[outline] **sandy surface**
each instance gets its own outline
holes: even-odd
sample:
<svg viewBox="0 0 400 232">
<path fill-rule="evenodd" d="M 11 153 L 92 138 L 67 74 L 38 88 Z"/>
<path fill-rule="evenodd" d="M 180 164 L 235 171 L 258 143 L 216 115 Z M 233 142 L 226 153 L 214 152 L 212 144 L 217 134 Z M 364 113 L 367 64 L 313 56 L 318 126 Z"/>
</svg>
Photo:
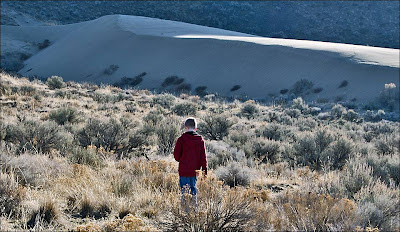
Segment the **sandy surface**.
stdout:
<svg viewBox="0 0 400 232">
<path fill-rule="evenodd" d="M 99 83 L 114 83 L 124 76 L 133 77 L 143 72 L 147 73 L 139 87 L 153 89 L 162 89 L 161 84 L 167 76 L 176 75 L 185 79 L 185 83 L 191 84 L 193 90 L 198 86 L 207 86 L 207 91 L 219 93 L 223 95 L 247 95 L 254 98 L 265 98 L 270 94 L 279 94 L 280 89 L 290 89 L 296 81 L 303 78 L 314 82 L 314 87 L 323 88 L 322 92 L 306 96 L 310 100 L 341 97 L 345 100 L 355 98 L 359 101 L 369 101 L 376 97 L 386 84 L 392 82 L 399 86 L 399 49 L 393 49 L 309 41 L 265 38 L 235 32 L 178 22 L 134 16 L 111 15 L 87 22 L 62 26 L 33 27 L 22 27 L 2 26 L 2 39 L 24 41 L 42 41 L 47 38 L 52 41 L 52 45 L 36 54 L 26 61 L 25 67 L 19 72 L 24 75 L 35 75 L 46 77 L 53 75 L 62 76 L 65 80 L 88 81 Z M 104 70 L 113 64 L 119 67 L 112 75 L 104 74 Z M 348 81 L 348 87 L 337 88 L 344 79 Z M 234 92 L 229 91 L 235 85 L 241 85 L 240 89 Z"/>
</svg>

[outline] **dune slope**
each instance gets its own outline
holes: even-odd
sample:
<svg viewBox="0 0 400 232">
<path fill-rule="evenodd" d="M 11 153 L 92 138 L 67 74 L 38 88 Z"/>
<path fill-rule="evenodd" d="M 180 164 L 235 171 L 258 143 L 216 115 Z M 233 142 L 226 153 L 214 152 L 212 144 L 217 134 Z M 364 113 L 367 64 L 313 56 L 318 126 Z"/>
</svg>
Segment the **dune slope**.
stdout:
<svg viewBox="0 0 400 232">
<path fill-rule="evenodd" d="M 307 41 L 265 38 L 218 29 L 184 23 L 134 16 L 111 15 L 83 23 L 64 26 L 62 31 L 58 25 L 56 36 L 49 27 L 39 33 L 43 37 L 53 35 L 54 42 L 47 48 L 28 59 L 20 73 L 28 76 L 35 75 L 45 77 L 56 75 L 62 76 L 65 80 L 84 81 L 99 83 L 114 83 L 124 77 L 133 77 L 143 72 L 148 73 L 137 87 L 162 90 L 161 84 L 167 76 L 175 75 L 185 79 L 185 83 L 190 84 L 193 89 L 199 86 L 206 86 L 208 92 L 217 92 L 223 95 L 246 95 L 250 97 L 263 99 L 272 94 L 278 95 L 281 89 L 290 89 L 297 80 L 307 79 L 313 82 L 315 88 L 322 88 L 322 92 L 309 94 L 306 98 L 311 99 L 326 98 L 357 99 L 357 101 L 369 101 L 377 96 L 385 83 L 394 82 L 398 87 L 399 63 L 399 50 L 364 46 Z M 11 37 L 19 31 L 37 31 L 39 27 L 22 27 L 7 35 Z M 119 66 L 112 72 L 104 72 L 111 65 Z M 234 92 L 229 90 L 236 84 L 242 87 Z M 342 88 L 337 88 L 345 79 L 349 84 Z"/>
</svg>

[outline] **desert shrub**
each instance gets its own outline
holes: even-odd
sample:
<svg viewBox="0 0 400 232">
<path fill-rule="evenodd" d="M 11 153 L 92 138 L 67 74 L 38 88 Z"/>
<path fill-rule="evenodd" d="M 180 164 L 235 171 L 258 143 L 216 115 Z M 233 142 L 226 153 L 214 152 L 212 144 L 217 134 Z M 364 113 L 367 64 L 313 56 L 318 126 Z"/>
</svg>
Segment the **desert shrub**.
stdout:
<svg viewBox="0 0 400 232">
<path fill-rule="evenodd" d="M 386 113 L 382 110 L 378 110 L 375 114 L 375 112 L 371 110 L 367 110 L 363 115 L 364 119 L 367 121 L 376 122 L 380 121 L 384 118 L 385 114 Z"/>
<path fill-rule="evenodd" d="M 245 116 L 248 119 L 254 118 L 256 115 L 257 114 L 259 113 L 259 109 L 258 109 L 257 105 L 249 103 L 247 104 L 245 104 L 241 109 L 241 115 Z"/>
<path fill-rule="evenodd" d="M 356 212 L 357 206 L 353 201 L 346 199 L 334 198 L 329 195 L 319 194 L 312 192 L 301 192 L 298 191 L 294 192 L 288 192 L 285 194 L 278 197 L 274 205 L 281 205 L 278 209 L 278 213 L 281 223 L 275 223 L 276 229 L 281 230 L 317 231 L 327 231 L 334 230 L 345 231 L 352 230 L 356 224 L 357 216 Z M 283 228 L 282 226 L 287 226 Z"/>
<path fill-rule="evenodd" d="M 362 160 L 350 159 L 348 163 L 344 173 L 342 177 L 342 182 L 345 187 L 347 191 L 346 192 L 349 198 L 353 198 L 355 193 L 360 192 L 361 188 L 369 185 L 373 182 L 373 168 L 367 164 L 365 160 L 361 159 Z"/>
<path fill-rule="evenodd" d="M 333 106 L 331 110 L 331 117 L 335 119 L 339 119 L 347 113 L 346 108 L 339 104 L 337 104 Z"/>
<path fill-rule="evenodd" d="M 301 113 L 302 112 L 298 109 L 286 109 L 284 112 L 292 118 L 296 118 L 300 117 Z"/>
<path fill-rule="evenodd" d="M 161 154 L 165 155 L 169 155 L 173 150 L 177 139 L 180 134 L 181 129 L 181 125 L 182 123 L 178 119 L 171 117 L 166 117 L 157 125 L 156 130 L 157 140 L 158 152 Z"/>
<path fill-rule="evenodd" d="M 387 184 L 389 185 L 391 181 L 393 181 L 398 185 L 400 182 L 400 157 L 398 156 L 380 156 L 373 153 L 367 156 L 366 159 L 367 164 L 373 168 L 373 176 L 383 181 Z"/>
<path fill-rule="evenodd" d="M 63 153 L 64 153 L 72 139 L 70 134 L 64 131 L 54 122 L 46 122 L 42 123 L 38 121 L 24 120 L 23 122 L 17 125 L 9 124 L 6 128 L 6 135 L 5 140 L 13 143 L 18 145 L 20 152 L 24 150 L 29 150 L 40 153 L 48 153 L 51 149 L 55 149 Z"/>
<path fill-rule="evenodd" d="M 301 97 L 297 97 L 299 98 L 293 99 L 292 109 L 293 107 L 293 109 L 297 109 L 299 110 L 304 114 L 310 113 L 309 112 L 309 107 Z"/>
<path fill-rule="evenodd" d="M 7 128 L 5 123 L 4 122 L 0 120 L 0 141 L 5 139 L 6 137 L 6 133 L 7 131 L 6 127 Z"/>
<path fill-rule="evenodd" d="M 320 169 L 322 166 L 321 154 L 318 150 L 315 140 L 312 135 L 308 133 L 303 133 L 293 145 L 293 157 L 287 157 L 290 159 L 294 160 L 299 164 L 303 166 L 308 166 L 313 169 Z"/>
<path fill-rule="evenodd" d="M 324 150 L 321 155 L 321 159 L 327 163 L 329 163 L 332 168 L 335 169 L 341 169 L 345 164 L 348 159 L 352 153 L 353 147 L 350 141 L 344 138 L 340 138 L 339 140 L 331 144 L 331 145 L 328 149 Z"/>
<path fill-rule="evenodd" d="M 0 96 L 7 95 L 8 95 L 12 92 L 11 91 L 10 87 L 6 84 L 2 82 L 0 82 Z"/>
<path fill-rule="evenodd" d="M 0 175 L 0 215 L 15 216 L 19 213 L 19 208 L 21 203 L 25 196 L 25 192 L 23 188 L 18 185 L 18 183 L 15 178 L 14 175 L 1 172 Z"/>
<path fill-rule="evenodd" d="M 291 92 L 298 96 L 305 94 L 307 94 L 312 88 L 314 84 L 314 83 L 306 79 L 301 79 L 294 83 L 292 90 L 291 91 Z"/>
<path fill-rule="evenodd" d="M 31 86 L 23 85 L 25 86 L 21 86 L 18 91 L 18 92 L 22 94 L 22 95 L 31 96 L 35 95 L 37 91 L 35 87 Z"/>
<path fill-rule="evenodd" d="M 166 87 L 172 85 L 178 85 L 183 83 L 184 82 L 184 78 L 180 78 L 177 76 L 170 76 L 166 78 L 161 85 L 161 86 L 165 88 Z"/>
<path fill-rule="evenodd" d="M 231 92 L 239 90 L 241 87 L 240 85 L 234 85 L 230 90 Z"/>
<path fill-rule="evenodd" d="M 63 83 L 63 78 L 58 76 L 53 76 L 49 78 L 48 78 L 46 82 L 46 85 L 51 89 L 60 89 L 64 87 L 65 85 L 64 81 Z"/>
<path fill-rule="evenodd" d="M 38 45 L 37 45 L 40 50 L 41 50 L 49 46 L 50 45 L 50 41 L 47 39 L 45 39 L 42 43 L 38 43 Z"/>
<path fill-rule="evenodd" d="M 166 109 L 170 109 L 173 105 L 175 101 L 175 97 L 173 95 L 169 94 L 161 94 L 163 95 L 158 95 L 153 98 L 153 104 L 155 105 L 159 105 Z"/>
<path fill-rule="evenodd" d="M 175 91 L 182 93 L 182 92 L 187 93 L 191 91 L 191 85 L 187 83 L 184 83 L 177 85 L 175 89 Z"/>
<path fill-rule="evenodd" d="M 46 186 L 47 182 L 52 178 L 58 177 L 61 173 L 65 173 L 68 169 L 67 163 L 61 161 L 57 159 L 52 159 L 42 154 L 33 155 L 27 153 L 17 156 L 0 156 L 1 161 L 7 164 L 7 168 L 14 170 L 14 174 L 18 179 L 20 184 L 27 187 L 41 187 Z"/>
<path fill-rule="evenodd" d="M 280 92 L 280 94 L 284 94 L 288 93 L 289 90 L 287 89 L 281 89 Z"/>
<path fill-rule="evenodd" d="M 185 116 L 189 115 L 193 116 L 196 115 L 197 109 L 197 105 L 193 104 L 195 103 L 188 102 L 184 102 L 184 103 L 177 104 L 173 107 L 172 111 L 176 114 L 180 116 Z"/>
<path fill-rule="evenodd" d="M 374 144 L 375 146 L 375 148 L 378 153 L 379 154 L 383 155 L 387 155 L 394 154 L 396 149 L 393 143 L 392 145 L 388 139 L 389 138 L 379 138 L 381 139 L 377 139 Z"/>
<path fill-rule="evenodd" d="M 195 94 L 200 96 L 202 97 L 208 94 L 206 90 L 207 88 L 207 86 L 199 86 L 195 88 Z"/>
<path fill-rule="evenodd" d="M 112 64 L 102 72 L 106 75 L 111 75 L 116 72 L 119 68 L 119 66 L 114 64 Z"/>
<path fill-rule="evenodd" d="M 179 198 L 173 203 L 173 207 L 168 210 L 168 215 L 167 220 L 162 223 L 163 230 L 170 231 L 177 231 L 181 230 L 186 231 L 237 231 L 252 230 L 253 226 L 252 221 L 256 213 L 255 208 L 252 203 L 246 195 L 246 192 L 241 189 L 231 188 L 233 189 L 225 189 L 213 178 L 207 178 L 198 181 L 199 198 L 198 203 L 198 213 L 187 213 L 180 207 L 178 202 Z"/>
<path fill-rule="evenodd" d="M 280 143 L 272 140 L 258 139 L 250 141 L 249 141 L 244 148 L 246 156 L 249 157 L 256 159 L 257 161 L 267 163 L 265 162 L 275 163 L 279 161 Z"/>
<path fill-rule="evenodd" d="M 225 166 L 221 166 L 215 170 L 215 175 L 226 184 L 231 187 L 240 186 L 248 186 L 250 183 L 250 176 L 248 168 L 236 162 L 232 162 Z"/>
<path fill-rule="evenodd" d="M 230 129 L 233 124 L 227 116 L 225 115 L 213 113 L 208 113 L 199 124 L 198 128 L 199 132 L 205 136 L 207 138 L 213 140 L 221 140 L 226 136 L 229 134 Z"/>
<path fill-rule="evenodd" d="M 227 140 L 230 145 L 235 147 L 239 148 L 245 144 L 250 140 L 252 135 L 251 134 L 250 132 L 240 131 L 236 130 L 232 130 L 229 134 Z"/>
<path fill-rule="evenodd" d="M 338 88 L 342 88 L 348 86 L 348 82 L 349 81 L 345 80 L 343 81 L 342 81 L 340 85 L 339 84 Z"/>
<path fill-rule="evenodd" d="M 313 91 L 313 93 L 317 94 L 318 93 L 322 92 L 323 90 L 323 88 L 319 87 L 318 88 L 314 88 Z"/>
<path fill-rule="evenodd" d="M 343 119 L 344 119 L 351 122 L 360 122 L 360 118 L 359 114 L 352 109 L 349 109 L 347 112 L 342 115 Z"/>
<path fill-rule="evenodd" d="M 208 163 L 208 167 L 212 169 L 215 169 L 220 166 L 225 166 L 231 161 L 244 161 L 245 159 L 245 155 L 243 151 L 239 150 L 236 148 L 231 147 L 226 143 L 222 141 L 209 141 L 206 145 L 207 157 Z"/>
<path fill-rule="evenodd" d="M 388 83 L 390 84 L 385 84 L 385 86 L 384 90 L 381 91 L 379 96 L 378 98 L 378 102 L 384 107 L 390 111 L 392 111 L 397 107 L 399 107 L 399 90 L 394 83 Z"/>
<path fill-rule="evenodd" d="M 400 192 L 398 188 L 394 188 L 393 186 L 388 186 L 379 180 L 379 179 L 370 185 L 362 187 L 360 191 L 356 195 L 355 193 L 355 198 L 358 203 L 358 213 L 360 220 L 360 225 L 364 227 L 369 227 L 378 228 L 383 231 L 392 231 L 397 230 L 400 226 L 400 212 L 398 207 L 400 203 L 399 196 Z"/>
<path fill-rule="evenodd" d="M 68 158 L 72 163 L 83 164 L 90 166 L 95 168 L 103 166 L 104 162 L 102 156 L 98 154 L 97 153 L 95 148 L 88 148 L 74 147 L 71 151 Z"/>
<path fill-rule="evenodd" d="M 120 122 L 113 118 L 107 121 L 101 120 L 94 118 L 90 118 L 87 122 L 85 126 L 77 133 L 76 137 L 82 147 L 86 147 L 92 145 L 98 148 L 102 147 L 107 151 L 121 151 L 126 150 L 129 146 L 129 135 L 128 131 Z"/>
<path fill-rule="evenodd" d="M 125 99 L 127 97 L 121 93 L 117 94 L 109 94 L 95 93 L 91 96 L 93 100 L 99 103 L 112 103 L 119 102 Z"/>
<path fill-rule="evenodd" d="M 320 153 L 323 151 L 333 142 L 334 138 L 333 134 L 326 128 L 325 128 L 318 130 L 314 135 L 314 139 L 316 146 L 318 152 Z"/>
<path fill-rule="evenodd" d="M 261 132 L 262 136 L 268 139 L 278 141 L 283 139 L 284 135 L 286 132 L 280 124 L 276 123 L 271 123 L 261 130 Z"/>
<path fill-rule="evenodd" d="M 33 228 L 36 226 L 45 226 L 55 222 L 59 217 L 60 211 L 59 213 L 58 208 L 55 202 L 51 200 L 46 201 L 40 205 L 39 209 L 33 211 L 28 220 L 27 223 L 28 228 Z"/>
<path fill-rule="evenodd" d="M 134 87 L 141 83 L 143 80 L 143 76 L 147 75 L 146 74 L 145 72 L 141 74 L 132 78 L 126 77 L 120 78 L 122 79 L 118 82 L 114 83 L 114 86 L 117 86 L 121 88 L 125 88 Z"/>
<path fill-rule="evenodd" d="M 76 109 L 71 107 L 64 107 L 66 108 L 61 108 L 50 112 L 49 117 L 52 121 L 53 120 L 60 125 L 63 125 L 68 122 L 70 123 L 74 123 L 78 121 L 78 114 Z"/>
<path fill-rule="evenodd" d="M 316 121 L 312 118 L 299 118 L 297 121 L 296 125 L 299 129 L 301 131 L 312 131 L 317 125 Z"/>
</svg>

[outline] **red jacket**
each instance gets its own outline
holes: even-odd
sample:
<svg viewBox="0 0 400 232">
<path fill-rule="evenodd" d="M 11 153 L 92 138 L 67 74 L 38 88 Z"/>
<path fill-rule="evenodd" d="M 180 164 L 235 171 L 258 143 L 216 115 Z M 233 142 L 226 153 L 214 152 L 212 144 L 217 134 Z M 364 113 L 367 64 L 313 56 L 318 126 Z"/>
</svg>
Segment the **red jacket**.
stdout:
<svg viewBox="0 0 400 232">
<path fill-rule="evenodd" d="M 185 177 L 191 177 L 196 176 L 195 170 L 200 170 L 201 167 L 207 173 L 207 164 L 205 148 L 205 144 L 203 139 L 200 135 L 195 132 L 190 131 L 183 134 L 178 138 L 176 144 L 175 143 L 174 156 L 175 160 L 179 162 L 179 166 L 178 170 L 180 176 Z"/>
</svg>

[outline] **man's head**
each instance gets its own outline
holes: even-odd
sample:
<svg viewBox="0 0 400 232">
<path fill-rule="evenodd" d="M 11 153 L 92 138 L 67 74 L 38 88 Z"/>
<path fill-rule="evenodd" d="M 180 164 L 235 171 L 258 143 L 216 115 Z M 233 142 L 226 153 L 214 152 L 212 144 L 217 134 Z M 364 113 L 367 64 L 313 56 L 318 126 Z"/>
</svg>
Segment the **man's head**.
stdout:
<svg viewBox="0 0 400 232">
<path fill-rule="evenodd" d="M 197 123 L 195 119 L 196 118 L 190 117 L 186 119 L 184 124 L 185 128 L 185 130 L 196 130 L 197 128 Z"/>
</svg>

